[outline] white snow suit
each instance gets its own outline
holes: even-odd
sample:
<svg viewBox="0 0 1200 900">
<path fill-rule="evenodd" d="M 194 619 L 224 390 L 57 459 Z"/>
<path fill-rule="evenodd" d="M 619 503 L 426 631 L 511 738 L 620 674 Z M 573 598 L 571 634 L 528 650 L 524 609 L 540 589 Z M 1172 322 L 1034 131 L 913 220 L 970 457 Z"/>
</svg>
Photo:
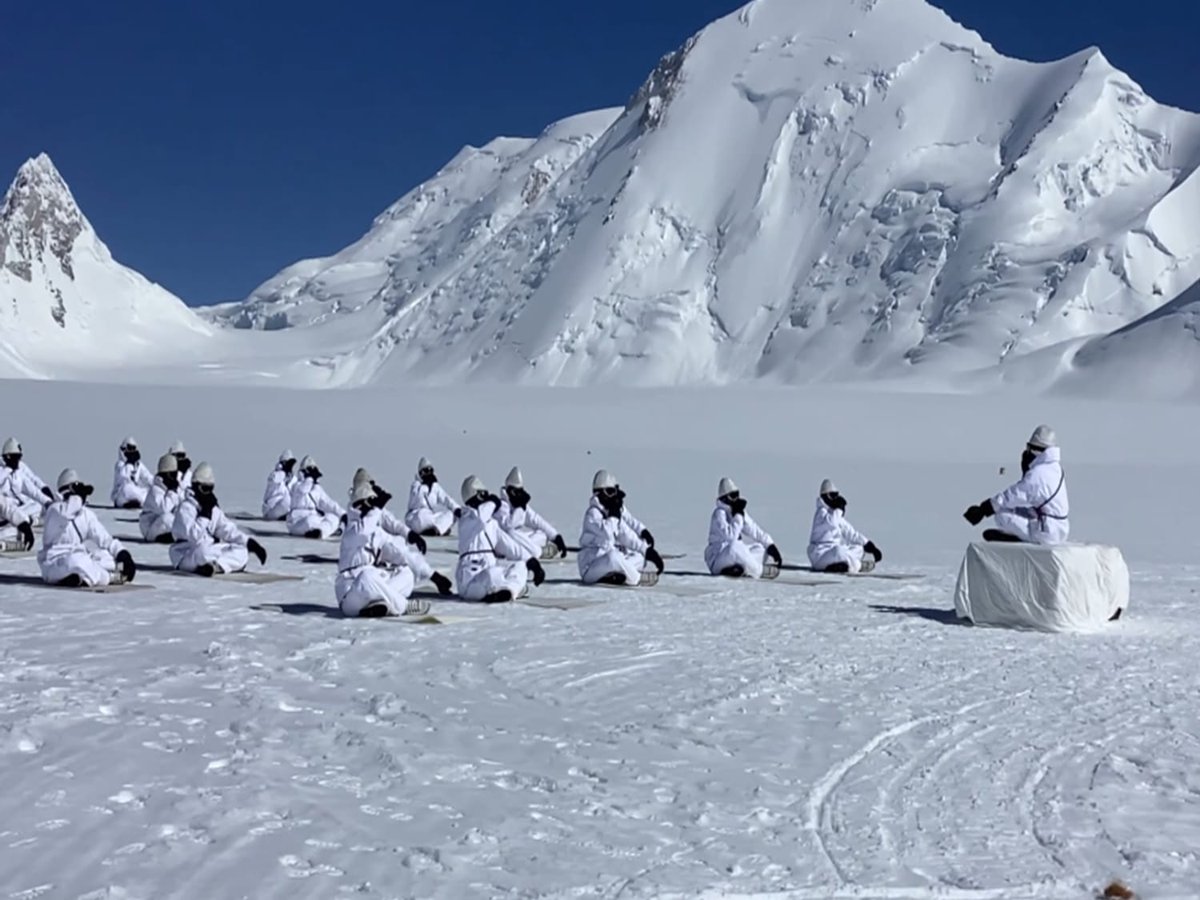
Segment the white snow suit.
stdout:
<svg viewBox="0 0 1200 900">
<path fill-rule="evenodd" d="M 139 517 L 139 527 L 144 539 L 152 542 L 164 535 L 172 534 L 176 515 L 184 497 L 179 490 L 168 490 L 160 478 L 156 476 L 151 487 Z"/>
<path fill-rule="evenodd" d="M 746 513 L 735 515 L 728 504 L 718 501 L 710 520 L 708 541 L 705 552 L 705 561 L 711 573 L 715 575 L 732 566 L 741 565 L 747 577 L 760 578 L 763 572 L 766 550 L 775 541 Z"/>
<path fill-rule="evenodd" d="M 247 536 L 228 519 L 219 507 L 213 509 L 210 517 L 204 517 L 194 496 L 189 495 L 179 506 L 175 515 L 172 533 L 175 540 L 169 551 L 171 563 L 177 569 L 192 572 L 207 564 L 212 565 L 217 573 L 225 574 L 244 570 L 248 562 Z"/>
<path fill-rule="evenodd" d="M 76 495 L 54 502 L 47 509 L 42 548 L 37 556 L 44 582 L 55 584 L 72 575 L 78 575 L 87 586 L 98 587 L 110 584 L 117 568 L 115 558 L 123 549 L 121 543 L 110 535 L 92 511 Z"/>
<path fill-rule="evenodd" d="M 365 607 L 374 602 L 384 601 L 392 615 L 402 615 L 416 583 L 431 578 L 433 570 L 420 553 L 406 544 L 391 537 L 385 529 L 383 510 L 374 509 L 364 516 L 354 509 L 348 513 L 339 553 L 339 571 L 334 583 L 336 600 L 345 616 L 358 616 Z"/>
<path fill-rule="evenodd" d="M 625 573 L 627 586 L 639 585 L 645 562 L 645 554 L 649 547 L 639 536 L 645 529 L 644 525 L 624 508 L 620 517 L 609 517 L 598 499 L 592 496 L 583 520 L 578 565 L 581 580 L 586 584 L 597 583 L 607 576 L 617 572 Z"/>
<path fill-rule="evenodd" d="M 284 471 L 282 464 L 277 464 L 274 470 L 268 477 L 262 503 L 262 517 L 267 520 L 276 521 L 281 521 L 286 519 L 291 510 L 291 491 L 299 477 L 295 473 L 289 474 Z"/>
<path fill-rule="evenodd" d="M 1060 448 L 1052 447 L 1041 452 L 1033 461 L 1028 471 L 1021 480 L 991 499 L 995 514 L 994 520 L 997 528 L 1030 543 L 1050 545 L 1065 543 L 1069 537 L 1069 504 L 1065 475 L 1062 468 Z"/>
<path fill-rule="evenodd" d="M 502 528 L 527 547 L 532 556 L 539 557 L 549 541 L 561 533 L 531 507 L 520 508 L 512 506 L 507 497 L 502 497 L 501 505 L 496 517 Z"/>
<path fill-rule="evenodd" d="M 418 478 L 413 481 L 410 491 L 405 522 L 410 529 L 422 534 L 435 527 L 440 535 L 449 535 L 454 523 L 454 513 L 459 507 L 438 482 L 428 487 Z"/>
<path fill-rule="evenodd" d="M 122 453 L 115 464 L 112 490 L 110 496 L 113 506 L 119 508 L 132 501 L 136 501 L 140 506 L 144 503 L 155 478 L 141 460 L 135 464 L 127 462 Z"/>
<path fill-rule="evenodd" d="M 291 508 L 287 518 L 287 525 L 290 535 L 302 536 L 311 531 L 319 531 L 322 539 L 327 539 L 335 534 L 340 527 L 340 520 L 344 513 L 343 508 L 334 501 L 321 486 L 308 477 L 299 478 L 291 490 Z"/>
<path fill-rule="evenodd" d="M 42 493 L 46 485 L 22 460 L 15 471 L 4 465 L 0 465 L 0 496 L 6 497 L 17 504 L 27 519 L 35 525 L 42 522 L 46 508 L 51 501 Z"/>
<path fill-rule="evenodd" d="M 193 469 L 189 467 L 187 471 L 179 473 L 179 477 L 180 491 L 185 494 L 190 490 L 193 480 Z"/>
<path fill-rule="evenodd" d="M 495 516 L 497 509 L 494 503 L 486 502 L 477 508 L 464 507 L 458 523 L 458 537 L 459 557 L 456 574 L 458 596 L 465 600 L 477 601 L 502 590 L 509 590 L 515 599 L 527 591 L 529 573 L 525 563 L 533 554 L 521 543 L 504 530 Z"/>
<path fill-rule="evenodd" d="M 838 563 L 847 563 L 850 573 L 861 572 L 864 547 L 869 540 L 845 519 L 843 511 L 830 507 L 818 496 L 808 548 L 808 558 L 814 571 L 822 571 Z"/>
<path fill-rule="evenodd" d="M 16 540 L 19 535 L 18 526 L 29 521 L 29 519 L 22 510 L 20 504 L 8 497 L 0 495 L 0 544 Z"/>
</svg>

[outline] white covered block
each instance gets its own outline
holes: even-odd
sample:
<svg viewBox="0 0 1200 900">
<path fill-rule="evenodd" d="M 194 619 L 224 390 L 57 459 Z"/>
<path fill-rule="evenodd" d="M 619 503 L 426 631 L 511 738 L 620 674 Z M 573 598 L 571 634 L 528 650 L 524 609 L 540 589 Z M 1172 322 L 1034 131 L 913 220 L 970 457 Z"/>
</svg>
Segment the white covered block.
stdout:
<svg viewBox="0 0 1200 900">
<path fill-rule="evenodd" d="M 1130 595 L 1130 574 L 1119 548 L 1079 543 L 1054 546 L 1000 543 L 974 543 L 969 546 L 961 566 L 955 593 L 955 604 L 958 615 L 980 625 L 1062 632 L 1094 631 L 1106 625 L 1115 613 L 1128 607 Z"/>
</svg>

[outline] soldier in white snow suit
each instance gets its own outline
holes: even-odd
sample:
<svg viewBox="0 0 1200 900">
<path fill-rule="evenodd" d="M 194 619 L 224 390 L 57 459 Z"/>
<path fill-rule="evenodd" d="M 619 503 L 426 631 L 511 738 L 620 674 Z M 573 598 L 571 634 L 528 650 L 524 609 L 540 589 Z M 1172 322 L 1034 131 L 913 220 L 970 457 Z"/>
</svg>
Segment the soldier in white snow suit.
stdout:
<svg viewBox="0 0 1200 900">
<path fill-rule="evenodd" d="M 395 539 L 384 530 L 377 496 L 369 481 L 360 481 L 352 491 L 350 508 L 340 544 L 339 569 L 334 586 L 339 607 L 345 616 L 375 617 L 426 614 L 429 610 L 429 601 L 409 599 L 417 581 L 431 580 L 443 596 L 452 595 L 452 585 L 447 577 L 433 570 L 423 555 L 406 542 Z"/>
<path fill-rule="evenodd" d="M 182 440 L 177 440 L 169 447 L 168 452 L 176 457 L 178 469 L 178 474 L 180 489 L 185 495 L 190 490 L 193 479 L 193 472 L 191 466 L 191 461 Z"/>
<path fill-rule="evenodd" d="M 327 539 L 338 533 L 345 510 L 333 500 L 319 484 L 322 473 L 316 460 L 310 456 L 305 456 L 300 463 L 300 477 L 291 490 L 291 509 L 286 520 L 289 534 L 314 539 Z"/>
<path fill-rule="evenodd" d="M 418 473 L 411 486 L 405 522 L 411 530 L 425 536 L 442 536 L 450 534 L 459 509 L 457 505 L 439 483 L 432 463 L 422 456 L 418 464 Z"/>
<path fill-rule="evenodd" d="M 256 556 L 260 564 L 266 564 L 266 550 L 254 538 L 249 538 L 226 517 L 220 507 L 215 491 L 215 480 L 212 468 L 206 463 L 201 463 L 194 472 L 191 490 L 179 507 L 174 519 L 173 534 L 175 541 L 168 552 L 174 568 L 207 577 L 243 571 L 247 565 L 250 552 Z"/>
<path fill-rule="evenodd" d="M 120 445 L 118 458 L 114 467 L 113 485 L 110 496 L 113 506 L 119 509 L 140 509 L 144 504 L 153 481 L 153 475 L 141 460 L 141 455 L 136 440 L 132 437 L 127 437 Z"/>
<path fill-rule="evenodd" d="M 503 529 L 495 516 L 500 504 L 499 498 L 488 492 L 481 480 L 473 475 L 464 480 L 461 491 L 464 504 L 459 519 L 457 582 L 458 594 L 462 599 L 487 603 L 510 602 L 528 594 L 528 581 L 531 576 L 536 587 L 544 582 L 544 569 L 528 548 Z"/>
<path fill-rule="evenodd" d="M 28 551 L 34 546 L 35 538 L 31 522 L 17 503 L 7 496 L 0 495 L 0 551 Z"/>
<path fill-rule="evenodd" d="M 262 503 L 262 517 L 269 521 L 281 521 L 286 519 L 291 510 L 291 491 L 297 481 L 295 470 L 297 461 L 295 455 L 289 450 L 285 450 L 280 456 L 275 468 L 268 477 Z"/>
<path fill-rule="evenodd" d="M 586 584 L 599 583 L 636 586 L 650 580 L 645 574 L 647 563 L 655 567 L 660 575 L 664 568 L 663 560 L 654 547 L 654 538 L 647 528 L 624 507 L 625 494 L 614 477 L 605 470 L 599 470 L 593 478 L 593 493 L 583 519 L 578 566 L 582 581 Z"/>
<path fill-rule="evenodd" d="M 43 580 L 47 583 L 71 587 L 99 587 L 132 581 L 136 573 L 136 567 L 131 555 L 104 527 L 84 502 L 93 492 L 92 486 L 84 484 L 75 471 L 68 468 L 60 474 L 57 484 L 62 499 L 50 505 L 47 511 L 42 548 L 37 555 Z"/>
<path fill-rule="evenodd" d="M 835 574 L 855 574 L 869 572 L 882 560 L 882 554 L 878 547 L 845 519 L 846 501 L 831 480 L 825 479 L 821 485 L 814 515 L 808 548 L 808 557 L 814 571 Z"/>
<path fill-rule="evenodd" d="M 409 528 L 407 524 L 385 507 L 394 496 L 376 482 L 367 469 L 359 467 L 355 473 L 349 494 L 352 499 L 359 486 L 365 484 L 370 486 L 374 493 L 374 506 L 381 512 L 380 526 L 386 534 L 402 538 L 424 555 L 427 551 L 427 543 L 421 535 Z"/>
<path fill-rule="evenodd" d="M 1049 426 L 1041 425 L 1034 431 L 1022 455 L 1022 479 L 1004 491 L 968 509 L 964 516 L 972 525 L 978 525 L 986 518 L 994 516 L 996 528 L 984 530 L 984 540 L 996 542 L 1018 542 L 1051 545 L 1066 543 L 1069 537 L 1069 500 L 1055 432 Z"/>
<path fill-rule="evenodd" d="M 157 473 L 139 517 L 139 527 L 144 539 L 150 542 L 169 544 L 173 543 L 173 530 L 176 514 L 183 499 L 183 493 L 179 488 L 177 458 L 169 453 L 160 458 L 157 465 Z"/>
<path fill-rule="evenodd" d="M 565 541 L 560 532 L 530 506 L 531 497 L 525 489 L 522 473 L 518 467 L 513 467 L 505 481 L 504 492 L 497 516 L 502 528 L 515 538 L 527 546 L 531 554 L 544 559 L 568 555 Z"/>
<path fill-rule="evenodd" d="M 744 577 L 759 578 L 764 575 L 764 562 L 773 562 L 773 577 L 777 576 L 782 559 L 773 539 L 746 511 L 747 503 L 732 479 L 722 478 L 718 487 L 718 499 L 710 521 L 708 541 L 705 552 L 705 562 L 712 574 L 736 578 Z"/>
<path fill-rule="evenodd" d="M 49 487 L 23 460 L 23 450 L 19 441 L 10 437 L 4 443 L 0 451 L 0 459 L 4 463 L 0 468 L 0 497 L 5 497 L 18 505 L 25 516 L 34 525 L 41 523 L 46 507 L 58 498 Z"/>
</svg>

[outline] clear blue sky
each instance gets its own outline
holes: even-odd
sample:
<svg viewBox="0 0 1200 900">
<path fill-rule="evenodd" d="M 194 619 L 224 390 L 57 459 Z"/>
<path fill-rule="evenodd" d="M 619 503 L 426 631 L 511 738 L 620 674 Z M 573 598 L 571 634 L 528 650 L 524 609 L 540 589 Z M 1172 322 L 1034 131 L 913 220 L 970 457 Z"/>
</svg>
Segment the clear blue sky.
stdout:
<svg viewBox="0 0 1200 900">
<path fill-rule="evenodd" d="M 334 252 L 360 236 L 377 213 L 443 165 L 462 146 L 501 134 L 533 136 L 558 117 L 625 102 L 661 56 L 703 25 L 741 5 L 735 0 L 466 0 L 318 3 L 307 0 L 133 0 L 34 2 L 6 1 L 0 28 L 0 179 L 5 185 L 24 159 L 41 151 L 50 153 L 113 254 L 194 304 L 241 298 L 266 278 L 297 259 Z M 944 0 L 939 5 L 1008 54 L 1036 60 L 1054 59 L 1094 43 L 1160 101 L 1200 111 L 1199 0 Z"/>
</svg>

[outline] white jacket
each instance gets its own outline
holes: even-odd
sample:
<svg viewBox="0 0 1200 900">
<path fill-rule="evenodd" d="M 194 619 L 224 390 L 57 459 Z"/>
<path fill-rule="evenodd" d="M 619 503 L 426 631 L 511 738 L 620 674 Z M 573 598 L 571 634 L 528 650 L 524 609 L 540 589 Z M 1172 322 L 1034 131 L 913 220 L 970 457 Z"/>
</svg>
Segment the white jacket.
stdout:
<svg viewBox="0 0 1200 900">
<path fill-rule="evenodd" d="M 593 495 L 585 512 L 582 526 L 578 564 L 581 572 L 585 572 L 598 559 L 616 550 L 644 555 L 650 547 L 639 535 L 645 529 L 641 522 L 624 509 L 620 517 L 609 517 L 597 498 Z"/>
<path fill-rule="evenodd" d="M 291 511 L 289 518 L 293 516 L 303 517 L 313 512 L 334 516 L 339 518 L 345 514 L 345 510 L 330 497 L 324 488 L 310 478 L 306 477 L 298 480 L 291 490 Z"/>
<path fill-rule="evenodd" d="M 19 501 L 34 501 L 40 504 L 46 504 L 48 499 L 42 490 L 47 487 L 45 482 L 32 471 L 22 460 L 15 471 L 7 466 L 0 464 L 0 495 L 4 495 Z"/>
<path fill-rule="evenodd" d="M 495 516 L 503 528 L 510 531 L 517 530 L 524 530 L 540 532 L 551 540 L 560 534 L 558 530 L 532 508 L 528 506 L 523 508 L 513 507 L 506 497 L 502 497 L 500 508 Z"/>
<path fill-rule="evenodd" d="M 128 485 L 132 485 L 143 491 L 148 491 L 153 483 L 154 477 L 144 463 L 140 461 L 135 464 L 127 462 L 122 454 L 114 466 L 113 486 L 110 495 L 110 499 L 114 505 L 119 505 L 119 499 L 123 493 L 123 489 Z"/>
<path fill-rule="evenodd" d="M 1052 543 L 1066 542 L 1069 534 L 1069 500 L 1061 458 L 1060 448 L 1054 447 L 1045 450 L 1034 459 L 1027 473 L 1019 481 L 990 499 L 995 512 L 1006 512 L 1031 521 L 1032 528 L 1046 534 Z"/>
<path fill-rule="evenodd" d="M 28 518 L 23 512 L 19 503 L 10 497 L 2 495 L 0 495 L 0 527 L 6 524 L 18 526 L 27 522 Z"/>
<path fill-rule="evenodd" d="M 453 512 L 460 508 L 443 488 L 440 483 L 436 482 L 431 486 L 427 486 L 418 478 L 411 484 L 408 502 L 408 513 L 423 509 L 427 509 L 433 512 Z"/>
<path fill-rule="evenodd" d="M 347 522 L 340 542 L 339 559 L 339 577 L 352 576 L 364 567 L 393 565 L 398 558 L 412 571 L 417 582 L 428 580 L 434 571 L 423 555 L 405 542 L 395 540 L 386 529 L 384 510 L 372 509 L 365 516 L 352 509 L 347 515 Z"/>
<path fill-rule="evenodd" d="M 504 529 L 496 518 L 497 506 L 490 502 L 485 502 L 477 508 L 465 506 L 458 521 L 458 540 L 459 558 L 456 572 L 458 584 L 462 585 L 469 581 L 481 570 L 492 567 L 505 560 L 525 562 L 531 557 L 529 550 Z"/>
<path fill-rule="evenodd" d="M 847 521 L 842 511 L 831 508 L 818 496 L 811 530 L 808 551 L 810 559 L 819 558 L 835 548 L 848 546 L 861 547 L 868 543 L 868 538 Z"/>
<path fill-rule="evenodd" d="M 759 526 L 753 518 L 746 514 L 734 515 L 728 504 L 718 501 L 710 520 L 708 540 L 705 552 L 705 560 L 707 565 L 712 568 L 716 559 L 726 553 L 730 546 L 740 541 L 747 543 L 760 544 L 765 548 L 775 543 L 772 537 Z"/>
<path fill-rule="evenodd" d="M 90 508 L 78 496 L 71 496 L 66 499 L 54 502 L 47 508 L 43 537 L 43 545 L 37 557 L 40 564 L 52 563 L 57 559 L 79 552 L 88 553 L 92 547 L 102 550 L 115 557 L 124 549 L 121 543 L 107 531 Z"/>
<path fill-rule="evenodd" d="M 172 529 L 172 535 L 177 543 L 185 542 L 196 547 L 219 543 L 246 546 L 248 542 L 247 536 L 227 518 L 219 507 L 214 508 L 210 517 L 204 517 L 194 496 L 190 495 L 178 506 Z"/>
<path fill-rule="evenodd" d="M 268 477 L 262 503 L 262 510 L 264 515 L 275 509 L 290 509 L 291 503 L 291 492 L 296 482 L 298 477 L 295 473 L 289 474 L 283 470 L 282 464 L 277 464 L 274 470 Z"/>
<path fill-rule="evenodd" d="M 156 534 L 172 532 L 176 514 L 183 500 L 181 490 L 168 490 L 160 478 L 156 476 L 151 487 L 139 517 L 139 525 L 144 538 L 152 540 Z"/>
</svg>

